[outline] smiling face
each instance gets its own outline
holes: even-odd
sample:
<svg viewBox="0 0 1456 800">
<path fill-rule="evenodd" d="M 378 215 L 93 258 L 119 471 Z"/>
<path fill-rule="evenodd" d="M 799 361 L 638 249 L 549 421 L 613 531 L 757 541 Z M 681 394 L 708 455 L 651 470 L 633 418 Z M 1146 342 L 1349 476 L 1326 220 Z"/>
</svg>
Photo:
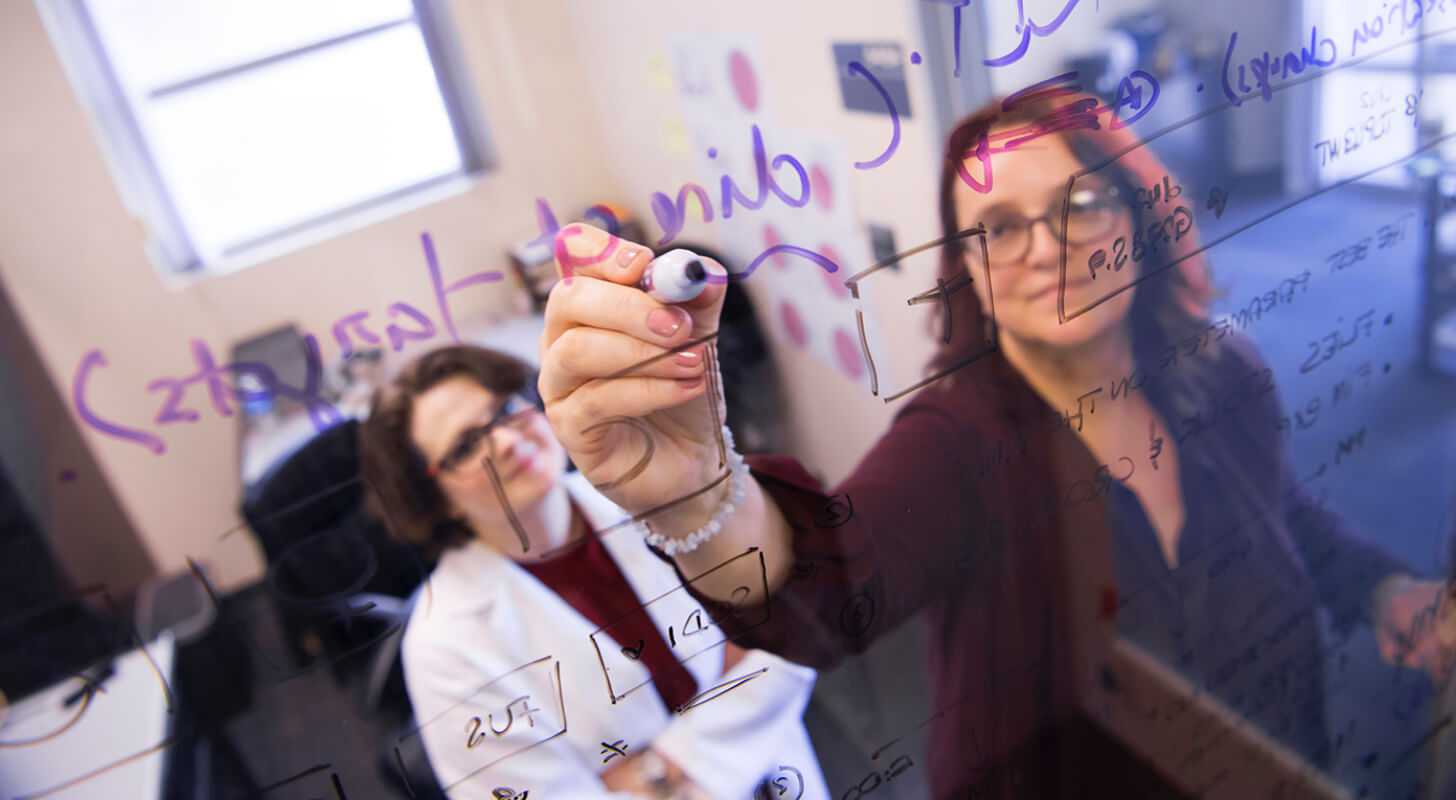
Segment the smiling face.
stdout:
<svg viewBox="0 0 1456 800">
<path fill-rule="evenodd" d="M 1084 168 L 1061 136 L 1046 136 L 1023 147 L 994 155 L 994 186 L 989 194 L 980 194 L 958 180 L 955 186 L 957 224 L 963 230 L 983 222 L 987 229 L 991 286 L 985 286 L 979 245 L 968 246 L 965 261 L 982 309 L 990 310 L 993 293 L 995 318 L 1002 339 L 1012 338 L 1025 349 L 1074 351 L 1124 324 L 1136 290 L 1124 291 L 1062 324 L 1058 318 L 1061 242 L 1056 231 L 1061 227 L 1068 178 Z M 1100 270 L 1094 282 L 1086 267 L 1095 250 L 1104 249 L 1110 262 L 1117 237 L 1130 237 L 1132 222 L 1127 206 L 1108 194 L 1110 187 L 1094 173 L 1078 180 L 1073 191 L 1068 240 L 1065 309 L 1069 315 L 1135 280 L 1135 269 L 1130 264 L 1119 272 Z M 1050 221 L 1037 221 L 1018 238 L 1017 222 L 1047 215 Z"/>
<path fill-rule="evenodd" d="M 494 465 L 512 509 L 520 514 L 540 503 L 557 484 L 565 469 L 566 455 L 541 412 L 531 409 L 497 423 L 486 437 L 472 437 L 472 431 L 495 420 L 507 398 L 493 393 L 463 374 L 443 380 L 415 397 L 410 422 L 410 438 L 428 464 L 437 468 L 434 477 L 454 513 L 463 516 L 475 530 L 476 535 L 503 552 L 519 552 L 520 546 L 493 486 L 485 463 L 489 459 Z"/>
</svg>

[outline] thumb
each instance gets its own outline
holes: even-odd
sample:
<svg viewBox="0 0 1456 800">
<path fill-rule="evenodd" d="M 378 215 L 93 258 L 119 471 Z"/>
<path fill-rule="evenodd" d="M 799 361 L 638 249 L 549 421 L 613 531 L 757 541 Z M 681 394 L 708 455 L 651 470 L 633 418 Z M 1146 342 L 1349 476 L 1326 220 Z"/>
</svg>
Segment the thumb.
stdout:
<svg viewBox="0 0 1456 800">
<path fill-rule="evenodd" d="M 702 292 L 692 300 L 679 304 L 692 317 L 694 338 L 716 333 L 718 329 L 722 310 L 730 277 L 725 267 L 715 260 L 704 256 L 698 256 L 708 273 L 707 284 Z"/>
</svg>

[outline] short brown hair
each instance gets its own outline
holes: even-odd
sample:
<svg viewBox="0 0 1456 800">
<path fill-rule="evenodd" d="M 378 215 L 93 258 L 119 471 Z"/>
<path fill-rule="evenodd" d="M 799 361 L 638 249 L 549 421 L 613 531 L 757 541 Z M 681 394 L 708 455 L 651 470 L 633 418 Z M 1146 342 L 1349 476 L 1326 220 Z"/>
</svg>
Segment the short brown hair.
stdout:
<svg viewBox="0 0 1456 800">
<path fill-rule="evenodd" d="M 429 558 L 469 540 L 473 534 L 464 522 L 451 516 L 447 500 L 435 480 L 428 473 L 428 464 L 410 437 L 414 399 L 450 377 L 465 376 L 497 396 L 519 392 L 534 393 L 533 369 L 521 360 L 501 352 L 472 345 L 450 345 L 425 354 L 404 367 L 395 378 L 375 391 L 368 418 L 360 425 L 360 457 L 367 507 L 398 539 L 422 548 Z"/>
</svg>

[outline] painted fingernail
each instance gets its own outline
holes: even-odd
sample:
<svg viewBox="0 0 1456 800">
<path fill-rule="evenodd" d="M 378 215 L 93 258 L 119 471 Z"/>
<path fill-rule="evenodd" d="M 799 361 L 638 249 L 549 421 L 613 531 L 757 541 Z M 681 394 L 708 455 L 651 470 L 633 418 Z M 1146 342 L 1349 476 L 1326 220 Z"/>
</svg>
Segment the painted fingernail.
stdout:
<svg viewBox="0 0 1456 800">
<path fill-rule="evenodd" d="M 700 363 L 701 359 L 697 353 L 690 351 L 683 351 L 675 354 L 675 359 L 678 364 L 687 367 L 695 367 Z"/>
<path fill-rule="evenodd" d="M 685 390 L 690 390 L 695 388 L 702 383 L 702 376 L 688 379 L 681 379 L 677 381 L 681 388 Z"/>
<path fill-rule="evenodd" d="M 627 269 L 640 250 L 635 247 L 625 247 L 618 250 L 616 258 L 616 262 L 619 268 Z"/>
<path fill-rule="evenodd" d="M 656 308 L 648 314 L 647 323 L 649 329 L 661 336 L 670 337 L 677 333 L 689 320 L 687 313 L 682 309 L 674 307 Z"/>
</svg>

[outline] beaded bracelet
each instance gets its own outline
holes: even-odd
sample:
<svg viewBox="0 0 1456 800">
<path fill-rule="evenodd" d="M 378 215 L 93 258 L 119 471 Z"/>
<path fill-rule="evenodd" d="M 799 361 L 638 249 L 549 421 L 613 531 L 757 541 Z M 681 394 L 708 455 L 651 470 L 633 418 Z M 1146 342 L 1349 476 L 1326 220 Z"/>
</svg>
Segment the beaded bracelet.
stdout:
<svg viewBox="0 0 1456 800">
<path fill-rule="evenodd" d="M 750 474 L 742 456 L 737 452 L 731 432 L 725 425 L 722 430 L 730 473 L 729 481 L 730 487 L 729 493 L 706 524 L 683 537 L 669 538 L 651 529 L 644 520 L 642 524 L 645 531 L 644 538 L 647 544 L 670 556 L 694 551 L 702 544 L 720 533 L 724 522 L 745 498 Z"/>
</svg>

